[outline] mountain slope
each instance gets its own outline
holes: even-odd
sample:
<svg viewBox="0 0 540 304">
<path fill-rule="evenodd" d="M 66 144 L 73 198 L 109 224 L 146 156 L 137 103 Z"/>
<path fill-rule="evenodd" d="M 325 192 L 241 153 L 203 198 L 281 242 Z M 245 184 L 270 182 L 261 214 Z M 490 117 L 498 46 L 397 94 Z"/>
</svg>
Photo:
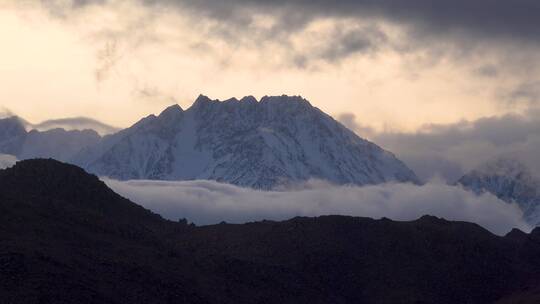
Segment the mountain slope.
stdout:
<svg viewBox="0 0 540 304">
<path fill-rule="evenodd" d="M 16 156 L 20 159 L 43 158 L 52 158 L 63 161 L 69 160 L 83 149 L 94 145 L 98 143 L 100 139 L 98 133 L 93 130 L 73 130 L 67 131 L 63 129 L 52 129 L 45 131 L 39 131 L 33 130 L 27 133 L 25 136 L 19 152 Z"/>
<path fill-rule="evenodd" d="M 531 174 L 525 165 L 516 160 L 507 158 L 501 158 L 496 160 L 489 162 L 470 172 L 459 179 L 458 183 L 465 187 L 477 193 L 490 192 L 502 200 L 509 203 L 517 203 L 524 213 L 525 220 L 532 225 L 536 226 L 540 225 L 540 181 Z"/>
<path fill-rule="evenodd" d="M 166 221 L 114 193 L 95 177 L 76 167 L 51 160 L 21 161 L 12 168 L 0 171 L 0 294 L 4 303 L 291 303 L 492 303 L 499 300 L 511 303 L 518 299 L 531 304 L 540 299 L 534 294 L 540 285 L 540 230 L 536 229 L 529 235 L 515 229 L 505 237 L 497 237 L 475 224 L 447 221 L 428 216 L 409 222 L 338 216 L 328 216 L 316 218 L 296 218 L 282 222 L 266 221 L 241 225 L 224 224 L 202 227 Z"/>
<path fill-rule="evenodd" d="M 14 167 L 0 171 L 0 259 L 0 295 L 3 303 L 166 303 L 159 295 L 160 289 L 167 289 L 171 302 L 183 296 L 174 296 L 174 289 L 184 290 L 181 277 L 172 275 L 168 278 L 155 268 L 165 268 L 159 262 L 159 254 L 167 254 L 165 236 L 168 224 L 158 216 L 116 194 L 95 176 L 88 175 L 80 168 L 50 160 L 28 160 L 18 162 Z M 168 285 L 164 286 L 159 280 L 166 280 Z"/>
<path fill-rule="evenodd" d="M 221 102 L 200 96 L 186 112 L 176 105 L 168 108 L 159 115 L 146 117 L 133 126 L 118 133 L 104 138 L 99 145 L 85 150 L 74 158 L 73 162 L 97 174 L 119 179 L 148 179 L 181 180 L 208 179 L 256 188 L 269 189 L 281 184 L 304 181 L 312 178 L 321 179 L 338 184 L 373 184 L 391 181 L 406 182 L 419 182 L 414 173 L 393 155 L 372 143 L 362 139 L 300 97 L 265 97 L 259 102 L 252 97 L 246 97 L 240 100 L 232 99 Z"/>
</svg>

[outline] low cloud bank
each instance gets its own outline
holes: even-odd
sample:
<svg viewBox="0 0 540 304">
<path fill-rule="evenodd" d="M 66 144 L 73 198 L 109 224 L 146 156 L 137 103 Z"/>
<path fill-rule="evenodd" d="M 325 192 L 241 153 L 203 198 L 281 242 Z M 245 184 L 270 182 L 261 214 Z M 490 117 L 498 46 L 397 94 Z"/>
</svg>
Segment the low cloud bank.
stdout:
<svg viewBox="0 0 540 304">
<path fill-rule="evenodd" d="M 461 188 L 434 182 L 419 186 L 408 184 L 386 184 L 361 187 L 345 186 L 334 186 L 319 182 L 308 182 L 305 186 L 283 191 L 259 191 L 211 181 L 119 181 L 106 179 L 105 182 L 116 192 L 171 220 L 185 218 L 199 225 L 214 224 L 223 221 L 231 223 L 241 223 L 262 220 L 284 220 L 296 216 L 347 215 L 377 218 L 385 217 L 395 220 L 414 220 L 425 214 L 433 215 L 450 220 L 457 220 L 477 223 L 494 233 L 501 235 L 516 227 L 527 232 L 531 229 L 522 218 L 522 213 L 517 205 L 504 203 L 491 194 L 476 195 Z"/>
<path fill-rule="evenodd" d="M 17 159 L 15 156 L 11 155 L 4 154 L 0 154 L 0 169 L 4 169 L 12 166 L 16 163 Z"/>
</svg>

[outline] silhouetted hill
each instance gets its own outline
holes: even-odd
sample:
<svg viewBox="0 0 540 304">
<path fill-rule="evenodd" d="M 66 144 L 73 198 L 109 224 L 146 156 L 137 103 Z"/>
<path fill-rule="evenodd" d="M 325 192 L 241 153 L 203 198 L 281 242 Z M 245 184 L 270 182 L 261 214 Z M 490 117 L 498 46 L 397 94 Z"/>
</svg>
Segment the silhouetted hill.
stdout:
<svg viewBox="0 0 540 304">
<path fill-rule="evenodd" d="M 237 225 L 224 224 L 200 227 L 167 221 L 116 194 L 97 178 L 77 167 L 50 160 L 30 160 L 20 162 L 12 168 L 0 171 L 0 297 L 2 303 L 493 303 L 498 300 L 502 303 L 538 303 L 540 286 L 540 228 L 529 234 L 514 230 L 505 237 L 498 237 L 475 224 L 449 221 L 428 216 L 409 222 L 338 216 L 327 216 L 316 218 L 296 218 L 282 222 L 267 221 Z"/>
</svg>

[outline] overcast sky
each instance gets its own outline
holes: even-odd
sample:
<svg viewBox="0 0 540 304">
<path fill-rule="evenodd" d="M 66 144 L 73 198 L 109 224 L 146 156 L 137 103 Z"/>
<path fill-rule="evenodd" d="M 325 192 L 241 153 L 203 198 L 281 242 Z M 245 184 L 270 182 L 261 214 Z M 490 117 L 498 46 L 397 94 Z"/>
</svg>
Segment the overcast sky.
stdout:
<svg viewBox="0 0 540 304">
<path fill-rule="evenodd" d="M 369 0 L 291 0 L 287 1 L 239 0 L 222 1 L 202 0 L 0 0 L 0 83 L 0 105 L 34 123 L 53 118 L 88 116 L 119 127 L 126 127 L 148 113 L 156 113 L 174 102 L 188 108 L 199 93 L 222 99 L 247 95 L 299 94 L 330 115 L 353 115 L 362 126 L 385 132 L 415 131 L 427 124 L 451 124 L 512 113 L 523 114 L 537 107 L 540 96 L 539 52 L 540 42 L 540 2 L 533 0 L 496 1 L 484 0 L 427 1 Z"/>
</svg>

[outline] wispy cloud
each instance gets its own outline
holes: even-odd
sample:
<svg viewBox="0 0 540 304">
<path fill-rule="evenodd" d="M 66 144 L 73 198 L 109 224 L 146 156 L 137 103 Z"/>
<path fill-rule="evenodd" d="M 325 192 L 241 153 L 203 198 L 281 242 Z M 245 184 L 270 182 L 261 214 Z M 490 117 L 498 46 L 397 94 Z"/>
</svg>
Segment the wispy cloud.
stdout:
<svg viewBox="0 0 540 304">
<path fill-rule="evenodd" d="M 9 117 L 15 116 L 15 114 L 7 108 L 0 106 L 0 119 L 6 118 Z"/>
<path fill-rule="evenodd" d="M 57 128 L 68 130 L 85 130 L 89 129 L 95 131 L 102 136 L 105 135 L 114 133 L 120 130 L 120 129 L 106 124 L 94 119 L 89 118 L 85 117 L 74 117 L 72 118 L 64 118 L 47 120 L 42 122 L 38 124 L 31 125 L 31 128 L 41 131 L 45 131 Z"/>
</svg>

